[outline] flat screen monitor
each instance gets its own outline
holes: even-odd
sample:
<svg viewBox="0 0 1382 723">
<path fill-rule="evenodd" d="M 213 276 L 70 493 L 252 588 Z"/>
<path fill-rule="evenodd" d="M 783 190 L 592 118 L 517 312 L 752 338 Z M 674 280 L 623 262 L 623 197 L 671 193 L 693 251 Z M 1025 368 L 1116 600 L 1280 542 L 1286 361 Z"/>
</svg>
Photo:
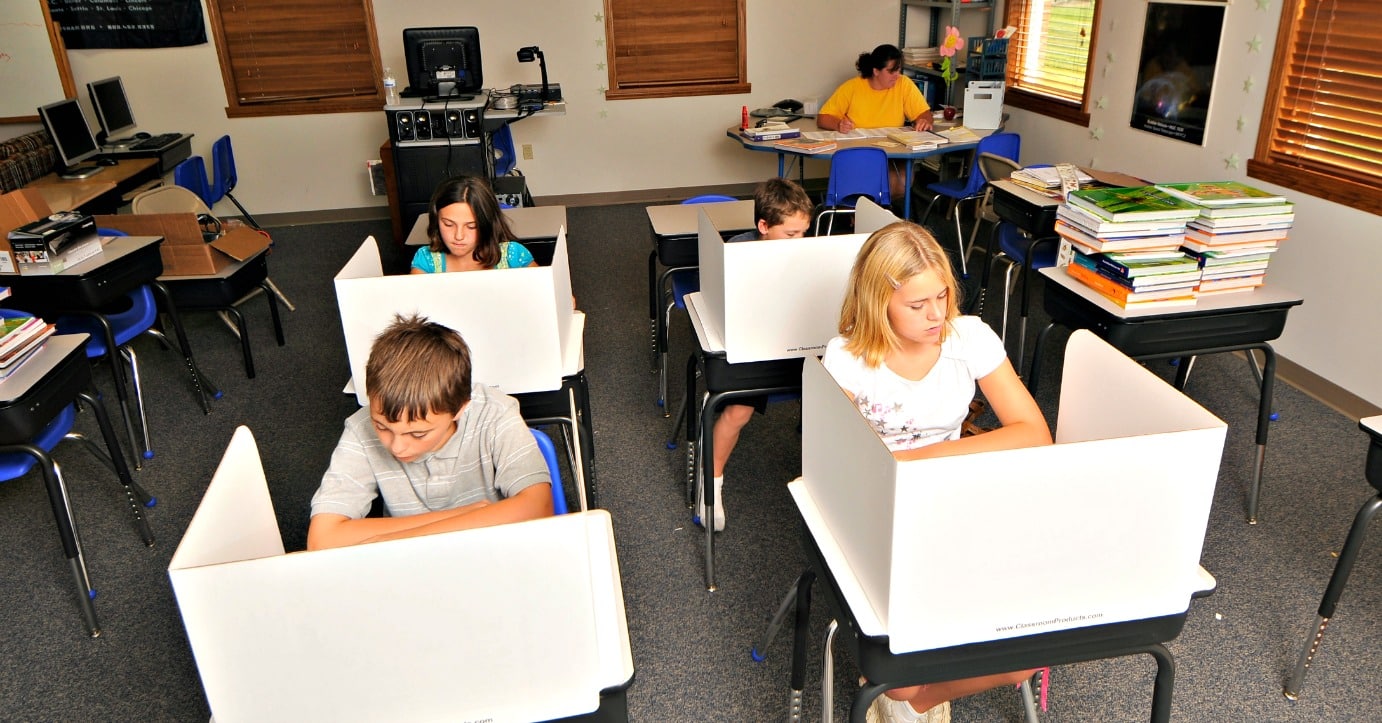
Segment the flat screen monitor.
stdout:
<svg viewBox="0 0 1382 723">
<path fill-rule="evenodd" d="M 132 133 L 137 127 L 120 77 L 117 76 L 87 83 L 87 88 L 98 123 L 101 130 L 97 140 L 103 143 L 123 134 Z"/>
<path fill-rule="evenodd" d="M 66 174 L 99 170 L 99 166 L 74 168 L 83 161 L 98 155 L 100 150 L 91 131 L 79 102 L 75 99 L 68 99 L 38 108 L 40 117 L 58 152 L 63 167 L 60 172 Z"/>
<path fill-rule="evenodd" d="M 407 65 L 409 86 L 404 92 L 404 96 L 453 98 L 478 92 L 483 86 L 480 44 L 477 27 L 433 27 L 429 28 L 408 28 L 403 30 L 403 42 Z"/>
</svg>

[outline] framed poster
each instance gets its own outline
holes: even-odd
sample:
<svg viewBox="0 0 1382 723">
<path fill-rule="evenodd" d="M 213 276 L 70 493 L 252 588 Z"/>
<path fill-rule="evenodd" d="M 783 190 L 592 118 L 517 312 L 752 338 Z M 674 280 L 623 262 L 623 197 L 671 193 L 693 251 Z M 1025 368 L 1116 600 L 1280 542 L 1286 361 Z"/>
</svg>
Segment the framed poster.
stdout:
<svg viewBox="0 0 1382 723">
<path fill-rule="evenodd" d="M 1148 3 L 1131 126 L 1145 131 L 1199 145 L 1203 143 L 1221 38 L 1225 7 L 1219 3 L 1152 0 Z"/>
</svg>

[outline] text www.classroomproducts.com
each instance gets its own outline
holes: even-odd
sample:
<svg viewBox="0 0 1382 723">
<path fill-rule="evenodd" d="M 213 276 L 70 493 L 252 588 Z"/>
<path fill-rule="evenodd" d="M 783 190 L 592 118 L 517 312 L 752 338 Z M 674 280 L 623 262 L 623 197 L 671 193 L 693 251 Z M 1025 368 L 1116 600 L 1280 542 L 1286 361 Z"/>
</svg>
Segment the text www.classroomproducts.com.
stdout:
<svg viewBox="0 0 1382 723">
<path fill-rule="evenodd" d="M 1075 622 L 1079 622 L 1101 618 L 1104 613 L 1092 613 L 1094 614 L 1079 615 L 1064 617 L 1059 617 L 1041 621 L 1031 622 L 1022 622 L 1011 625 L 1003 626 L 999 626 L 995 628 L 995 632 L 1008 632 L 1016 630 L 1045 627 L 1053 625 Z"/>
</svg>

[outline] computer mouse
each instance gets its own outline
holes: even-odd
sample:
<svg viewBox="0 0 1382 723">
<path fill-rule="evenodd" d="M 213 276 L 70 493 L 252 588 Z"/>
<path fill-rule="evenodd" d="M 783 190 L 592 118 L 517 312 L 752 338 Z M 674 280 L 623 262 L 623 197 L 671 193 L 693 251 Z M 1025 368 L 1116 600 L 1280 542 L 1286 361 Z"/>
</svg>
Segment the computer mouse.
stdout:
<svg viewBox="0 0 1382 723">
<path fill-rule="evenodd" d="M 96 161 L 97 165 L 102 166 L 116 166 L 120 163 L 118 160 L 111 158 L 101 158 Z"/>
<path fill-rule="evenodd" d="M 150 133 L 141 131 L 134 134 L 134 138 L 142 140 L 147 139 L 152 137 Z"/>
</svg>

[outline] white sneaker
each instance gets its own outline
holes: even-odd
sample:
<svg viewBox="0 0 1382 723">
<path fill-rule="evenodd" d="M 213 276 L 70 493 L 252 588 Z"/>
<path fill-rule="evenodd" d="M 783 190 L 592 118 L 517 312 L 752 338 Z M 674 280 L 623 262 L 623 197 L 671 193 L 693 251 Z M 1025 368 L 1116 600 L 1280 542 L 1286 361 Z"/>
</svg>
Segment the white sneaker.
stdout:
<svg viewBox="0 0 1382 723">
<path fill-rule="evenodd" d="M 714 477 L 714 492 L 716 500 L 714 524 L 713 530 L 717 532 L 724 531 L 726 524 L 726 513 L 722 491 L 724 482 L 723 476 Z M 703 496 L 698 493 L 697 505 L 696 522 L 704 528 L 705 508 Z"/>
<path fill-rule="evenodd" d="M 879 695 L 873 702 L 866 713 L 866 723 L 951 723 L 950 702 L 944 702 L 923 713 L 916 712 L 908 702 L 894 700 L 884 695 Z"/>
</svg>

